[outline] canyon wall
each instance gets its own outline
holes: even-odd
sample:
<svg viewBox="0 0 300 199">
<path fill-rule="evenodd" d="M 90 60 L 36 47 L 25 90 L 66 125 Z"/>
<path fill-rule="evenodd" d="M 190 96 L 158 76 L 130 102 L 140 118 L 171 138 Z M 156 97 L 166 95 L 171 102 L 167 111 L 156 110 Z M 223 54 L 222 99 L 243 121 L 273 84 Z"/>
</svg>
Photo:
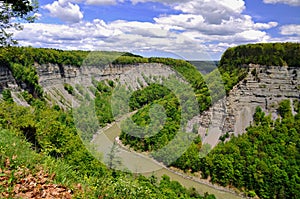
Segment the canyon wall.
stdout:
<svg viewBox="0 0 300 199">
<path fill-rule="evenodd" d="M 1 93 L 3 89 L 7 88 L 12 89 L 16 89 L 17 87 L 16 81 L 11 72 L 8 68 L 4 66 L 0 66 L 0 91 Z"/>
<path fill-rule="evenodd" d="M 228 132 L 237 135 L 243 133 L 246 127 L 251 124 L 253 115 L 257 106 L 260 106 L 267 114 L 271 114 L 274 120 L 277 116 L 276 110 L 279 102 L 285 99 L 296 100 L 300 100 L 300 69 L 295 67 L 279 66 L 263 66 L 250 64 L 247 77 L 236 85 L 227 96 L 215 103 L 211 108 L 195 118 L 190 122 L 189 129 L 196 123 L 200 126 L 198 131 L 205 143 L 208 143 L 214 146 L 219 142 L 219 137 Z M 156 63 L 140 63 L 142 64 L 124 65 L 106 65 L 102 67 L 85 67 L 61 66 L 54 64 L 35 65 L 39 78 L 39 83 L 43 88 L 47 101 L 53 104 L 57 104 L 61 107 L 66 108 L 70 108 L 78 103 L 76 96 L 80 96 L 85 97 L 76 88 L 84 86 L 90 96 L 95 94 L 86 88 L 92 84 L 92 77 L 97 80 L 112 79 L 117 79 L 122 83 L 130 86 L 134 90 L 147 86 L 150 81 L 154 82 L 158 80 L 154 76 L 167 77 L 176 73 L 170 67 Z M 13 90 L 20 90 L 16 83 L 16 81 L 8 68 L 0 67 L 0 89 L 9 88 Z M 75 95 L 70 95 L 64 88 L 65 82 L 75 88 Z M 21 101 L 17 99 L 14 101 Z"/>
<path fill-rule="evenodd" d="M 279 115 L 275 112 L 278 107 L 278 103 L 284 99 L 290 99 L 292 104 L 294 100 L 300 100 L 300 68 L 283 66 L 263 66 L 251 64 L 249 66 L 249 72 L 246 78 L 240 82 L 232 89 L 228 95 L 216 103 L 207 111 L 206 111 L 197 118 L 200 125 L 199 132 L 205 142 L 214 146 L 218 141 L 219 136 L 223 135 L 228 132 L 237 135 L 243 133 L 246 127 L 250 125 L 252 121 L 252 117 L 255 112 L 256 107 L 260 106 L 267 114 L 271 114 L 272 118 L 276 119 Z"/>
</svg>

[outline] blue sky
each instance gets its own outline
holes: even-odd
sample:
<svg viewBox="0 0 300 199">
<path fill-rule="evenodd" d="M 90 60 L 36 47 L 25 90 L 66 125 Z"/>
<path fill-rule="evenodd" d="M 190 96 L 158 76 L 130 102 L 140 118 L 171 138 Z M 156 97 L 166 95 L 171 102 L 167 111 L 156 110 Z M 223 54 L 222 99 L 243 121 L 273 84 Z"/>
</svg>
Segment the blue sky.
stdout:
<svg viewBox="0 0 300 199">
<path fill-rule="evenodd" d="M 218 60 L 224 51 L 229 47 L 247 43 L 272 42 L 300 42 L 300 0 L 226 0 L 220 1 L 212 0 L 86 0 L 39 0 L 38 20 L 32 24 L 24 24 L 24 30 L 14 34 L 19 41 L 20 45 L 28 46 L 67 49 L 102 50 L 127 51 L 149 56 L 156 55 L 179 57 L 196 60 Z"/>
</svg>

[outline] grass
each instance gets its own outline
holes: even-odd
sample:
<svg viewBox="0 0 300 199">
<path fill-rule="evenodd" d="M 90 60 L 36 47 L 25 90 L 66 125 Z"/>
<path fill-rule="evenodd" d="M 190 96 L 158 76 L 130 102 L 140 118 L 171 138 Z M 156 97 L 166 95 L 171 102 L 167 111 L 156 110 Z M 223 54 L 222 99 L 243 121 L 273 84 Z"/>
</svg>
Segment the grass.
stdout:
<svg viewBox="0 0 300 199">
<path fill-rule="evenodd" d="M 78 183 L 85 184 L 81 179 L 79 179 L 78 175 L 74 169 L 62 160 L 55 159 L 38 153 L 31 149 L 31 144 L 27 142 L 24 138 L 18 136 L 13 132 L 8 130 L 0 129 L 0 177 L 5 174 L 1 172 L 9 169 L 12 174 L 25 170 L 29 170 L 32 175 L 36 174 L 42 170 L 46 172 L 50 175 L 56 176 L 53 179 L 53 183 L 63 185 L 71 188 L 75 190 Z M 0 197 L 2 192 L 7 192 L 13 196 L 13 187 L 21 180 L 13 175 L 9 180 L 9 187 L 0 186 Z M 80 195 L 83 194 L 77 191 L 74 195 Z"/>
<path fill-rule="evenodd" d="M 13 157 L 18 156 L 11 162 L 13 163 L 10 167 L 15 167 L 22 166 L 26 167 L 30 169 L 33 169 L 37 163 L 41 161 L 41 156 L 36 153 L 32 150 L 30 149 L 31 145 L 23 139 L 18 138 L 15 134 L 10 131 L 1 129 L 0 132 L 0 159 L 1 165 L 0 165 L 3 169 L 6 158 L 13 159 Z"/>
</svg>

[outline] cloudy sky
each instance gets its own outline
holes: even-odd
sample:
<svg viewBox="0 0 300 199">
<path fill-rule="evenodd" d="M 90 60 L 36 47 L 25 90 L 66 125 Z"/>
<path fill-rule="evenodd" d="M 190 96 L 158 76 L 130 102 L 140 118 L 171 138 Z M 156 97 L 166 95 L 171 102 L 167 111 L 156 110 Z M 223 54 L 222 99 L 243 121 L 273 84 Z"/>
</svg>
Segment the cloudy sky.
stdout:
<svg viewBox="0 0 300 199">
<path fill-rule="evenodd" d="M 35 15 L 39 18 L 34 24 L 24 24 L 24 30 L 14 35 L 21 45 L 28 46 L 64 49 L 103 50 L 125 51 L 150 55 L 162 56 L 174 54 L 185 59 L 202 60 L 218 60 L 228 47 L 246 43 L 269 42 L 300 42 L 300 0 L 190 0 L 54 0 L 39 0 L 39 12 Z"/>
</svg>

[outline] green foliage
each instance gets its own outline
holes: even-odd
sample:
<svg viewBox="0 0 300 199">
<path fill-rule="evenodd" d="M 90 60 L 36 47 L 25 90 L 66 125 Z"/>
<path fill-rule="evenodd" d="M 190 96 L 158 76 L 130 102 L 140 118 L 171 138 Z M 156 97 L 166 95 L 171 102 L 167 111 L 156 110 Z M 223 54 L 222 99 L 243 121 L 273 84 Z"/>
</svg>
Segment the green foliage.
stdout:
<svg viewBox="0 0 300 199">
<path fill-rule="evenodd" d="M 153 57 L 155 58 L 149 58 L 149 62 L 154 63 L 161 63 L 169 66 L 179 73 L 191 86 L 194 90 L 198 103 L 199 107 L 199 111 L 201 112 L 207 109 L 211 104 L 211 99 L 209 91 L 207 86 L 203 78 L 201 73 L 191 64 L 190 63 L 183 60 L 179 60 L 168 58 L 157 58 Z"/>
<path fill-rule="evenodd" d="M 149 58 L 144 58 L 137 56 L 128 56 L 124 55 L 126 56 L 121 56 L 112 62 L 114 64 L 126 64 L 149 63 L 161 63 L 169 66 L 180 74 L 183 78 L 185 80 L 191 85 L 193 89 L 199 104 L 199 108 L 201 112 L 205 110 L 210 106 L 211 102 L 210 94 L 206 84 L 203 79 L 202 74 L 190 63 L 183 60 L 179 60 L 170 58 L 159 58 L 155 57 Z"/>
<path fill-rule="evenodd" d="M 125 120 L 122 124 L 122 132 L 120 138 L 124 144 L 127 144 L 137 150 L 146 151 L 154 151 L 162 148 L 168 144 L 176 135 L 178 131 L 183 131 L 178 128 L 184 129 L 188 120 L 189 120 L 199 113 L 199 111 L 196 97 L 192 89 L 188 87 L 185 83 L 180 83 L 175 77 L 171 77 L 163 81 L 162 85 L 152 84 L 148 87 L 142 90 L 134 92 L 130 99 L 129 105 L 134 109 L 141 107 L 136 114 L 132 115 L 132 120 L 130 119 Z"/>
<path fill-rule="evenodd" d="M 2 168 L 3 169 L 6 157 L 7 158 L 9 158 L 11 162 L 11 166 L 12 168 L 16 168 L 21 165 L 31 169 L 34 169 L 35 165 L 39 160 L 40 158 L 34 151 L 30 150 L 30 144 L 23 139 L 18 138 L 15 134 L 10 131 L 1 128 L 0 131 L 0 168 Z M 13 161 L 13 156 L 18 156 L 14 159 Z"/>
<path fill-rule="evenodd" d="M 66 83 L 64 83 L 64 88 L 69 94 L 74 95 L 74 89 L 70 84 Z"/>
<path fill-rule="evenodd" d="M 12 73 L 16 80 L 20 83 L 24 82 L 28 87 L 29 92 L 35 96 L 42 96 L 42 88 L 38 83 L 38 76 L 33 66 L 24 66 L 20 64 L 16 63 L 14 63 L 10 65 Z"/>
<path fill-rule="evenodd" d="M 21 93 L 22 96 L 28 104 L 33 104 L 35 100 L 33 96 L 28 92 L 26 91 L 22 92 Z"/>
<path fill-rule="evenodd" d="M 130 118 L 126 120 L 122 123 L 122 132 L 120 138 L 125 145 L 129 145 L 135 149 L 145 151 L 150 151 L 155 150 L 161 148 L 168 143 L 168 141 L 173 139 L 180 126 L 180 119 L 179 104 L 175 97 L 171 94 L 160 100 L 156 100 L 152 103 L 147 105 L 132 116 L 133 124 Z M 164 116 L 161 112 L 156 111 L 157 115 L 156 120 L 151 120 L 149 113 L 150 109 L 154 104 L 159 105 L 165 109 L 165 115 L 167 118 L 165 123 L 161 123 Z M 152 119 L 156 117 L 154 114 Z"/>
<path fill-rule="evenodd" d="M 11 103 L 13 102 L 13 97 L 12 99 L 11 91 L 8 89 L 6 89 L 2 91 L 2 96 L 3 100 Z"/>
<path fill-rule="evenodd" d="M 202 146 L 201 138 L 198 135 L 195 139 L 184 153 L 174 162 L 171 165 L 181 169 L 185 171 L 185 172 L 188 171 L 194 172 L 199 171 L 200 159 L 200 157 L 199 152 Z"/>
<path fill-rule="evenodd" d="M 121 56 L 116 59 L 111 63 L 116 64 L 131 64 L 144 63 L 148 63 L 148 59 L 146 58 L 134 56 L 128 56 L 125 55 Z"/>
<path fill-rule="evenodd" d="M 170 91 L 165 87 L 159 84 L 150 84 L 150 85 L 145 88 L 146 89 L 138 90 L 131 95 L 129 103 L 131 110 L 136 110 L 141 108 L 145 105 L 156 100 L 162 99 L 164 97 L 170 94 Z"/>
<path fill-rule="evenodd" d="M 47 64 L 52 63 L 50 64 L 65 65 L 70 65 L 80 67 L 83 63 L 87 56 L 90 52 L 86 51 L 66 51 L 54 49 L 39 48 L 27 47 L 9 47 L 3 48 L 3 46 L 0 50 L 0 60 L 5 63 L 9 65 L 12 63 L 19 64 L 25 67 L 33 67 L 34 63 L 43 64 Z"/>
<path fill-rule="evenodd" d="M 224 53 L 220 62 L 221 66 L 225 65 L 232 66 L 241 66 L 244 64 L 257 64 L 271 66 L 281 66 L 285 65 L 299 67 L 300 64 L 298 59 L 300 51 L 300 43 L 261 43 L 259 44 L 253 44 L 241 45 L 236 47 L 230 48 Z"/>
<path fill-rule="evenodd" d="M 200 169 L 205 178 L 210 176 L 213 183 L 218 183 L 223 186 L 232 185 L 238 188 L 246 188 L 249 192 L 249 196 L 256 195 L 261 198 L 300 198 L 299 188 L 300 182 L 299 175 L 300 155 L 300 119 L 299 114 L 294 116 L 290 114 L 290 105 L 289 100 L 284 100 L 280 106 L 279 111 L 283 116 L 281 120 L 272 121 L 269 116 L 265 116 L 261 108 L 257 108 L 254 117 L 255 124 L 248 128 L 246 133 L 237 137 L 232 137 L 230 141 L 218 145 L 205 157 L 201 159 Z"/>
<path fill-rule="evenodd" d="M 287 118 L 291 117 L 292 113 L 291 104 L 289 99 L 287 99 L 282 101 L 281 101 L 279 105 L 278 111 L 279 115 L 283 118 Z"/>
<path fill-rule="evenodd" d="M 111 105 L 111 101 L 112 91 L 113 87 L 109 86 L 112 84 L 110 84 L 105 81 L 99 81 L 97 85 L 97 90 L 98 90 L 95 94 L 96 98 L 95 99 L 95 107 L 97 118 L 98 116 L 99 125 L 103 127 L 104 126 L 108 123 L 110 123 L 114 121 L 114 118 L 112 112 Z"/>
<path fill-rule="evenodd" d="M 247 64 L 255 64 L 271 66 L 284 66 L 299 67 L 300 65 L 299 59 L 300 53 L 300 43 L 261 43 L 259 44 L 252 44 L 242 45 L 235 47 L 230 48 L 226 50 L 222 56 L 218 70 L 219 70 L 222 76 L 226 92 L 227 93 L 240 81 L 244 78 L 247 73 Z M 255 76 L 257 71 L 255 70 L 251 72 Z"/>
<path fill-rule="evenodd" d="M 72 119 L 69 114 L 60 110 L 52 109 L 46 106 L 42 108 L 36 107 L 21 107 L 12 103 L 2 102 L 0 108 L 0 128 L 5 128 L 10 130 L 0 130 L 0 168 L 3 168 L 5 160 L 9 158 L 10 162 L 10 166 L 13 172 L 18 168 L 23 167 L 29 168 L 33 173 L 40 165 L 50 174 L 55 173 L 54 182 L 63 184 L 68 186 L 74 190 L 74 198 L 99 198 L 103 197 L 108 198 L 170 198 L 169 195 L 173 198 L 210 198 L 207 196 L 203 197 L 193 190 L 188 190 L 177 182 L 171 181 L 166 177 L 159 182 L 154 178 L 149 179 L 142 176 L 134 177 L 130 174 L 117 171 L 109 170 L 100 162 L 91 155 L 84 147 L 77 133 Z M 78 184 L 82 185 L 83 191 L 78 193 L 76 188 Z"/>
<path fill-rule="evenodd" d="M 145 151 L 154 151 L 153 156 L 156 160 L 164 162 L 167 166 L 171 163 L 182 154 L 184 155 L 172 165 L 187 170 L 196 170 L 199 164 L 199 151 L 201 147 L 194 143 L 191 143 L 191 146 L 184 146 L 191 141 L 182 139 L 176 140 L 176 144 L 173 143 L 172 146 L 162 151 L 158 150 L 168 145 L 174 139 L 176 135 L 180 137 L 185 138 L 186 133 L 180 132 L 179 127 L 184 128 L 187 121 L 200 112 L 205 110 L 209 107 L 211 100 L 208 90 L 201 75 L 194 66 L 189 63 L 182 60 L 177 60 L 166 58 L 149 58 L 149 62 L 162 63 L 168 65 L 180 74 L 192 88 L 190 92 L 189 90 L 175 79 L 171 78 L 163 81 L 162 85 L 156 84 L 151 84 L 147 87 L 137 91 L 132 94 L 129 103 L 131 110 L 141 109 L 137 113 L 132 116 L 132 121 L 129 119 L 122 123 L 122 132 L 120 138 L 124 144 L 129 145 L 136 150 Z M 155 105 L 163 108 L 162 112 L 156 111 L 155 115 L 151 115 L 151 111 Z M 185 153 L 180 149 L 188 149 Z M 199 104 L 194 103 L 194 99 Z"/>
<path fill-rule="evenodd" d="M 18 30 L 22 30 L 23 27 L 17 22 L 20 20 L 29 22 L 33 22 L 35 18 L 34 14 L 37 10 L 37 1 L 21 0 L 14 1 L 12 0 L 1 1 L 0 8 L 0 46 L 6 46 L 18 43 L 12 38 L 13 34 L 11 31 L 13 29 Z M 7 33 L 7 30 L 11 30 L 9 31 Z"/>
</svg>

